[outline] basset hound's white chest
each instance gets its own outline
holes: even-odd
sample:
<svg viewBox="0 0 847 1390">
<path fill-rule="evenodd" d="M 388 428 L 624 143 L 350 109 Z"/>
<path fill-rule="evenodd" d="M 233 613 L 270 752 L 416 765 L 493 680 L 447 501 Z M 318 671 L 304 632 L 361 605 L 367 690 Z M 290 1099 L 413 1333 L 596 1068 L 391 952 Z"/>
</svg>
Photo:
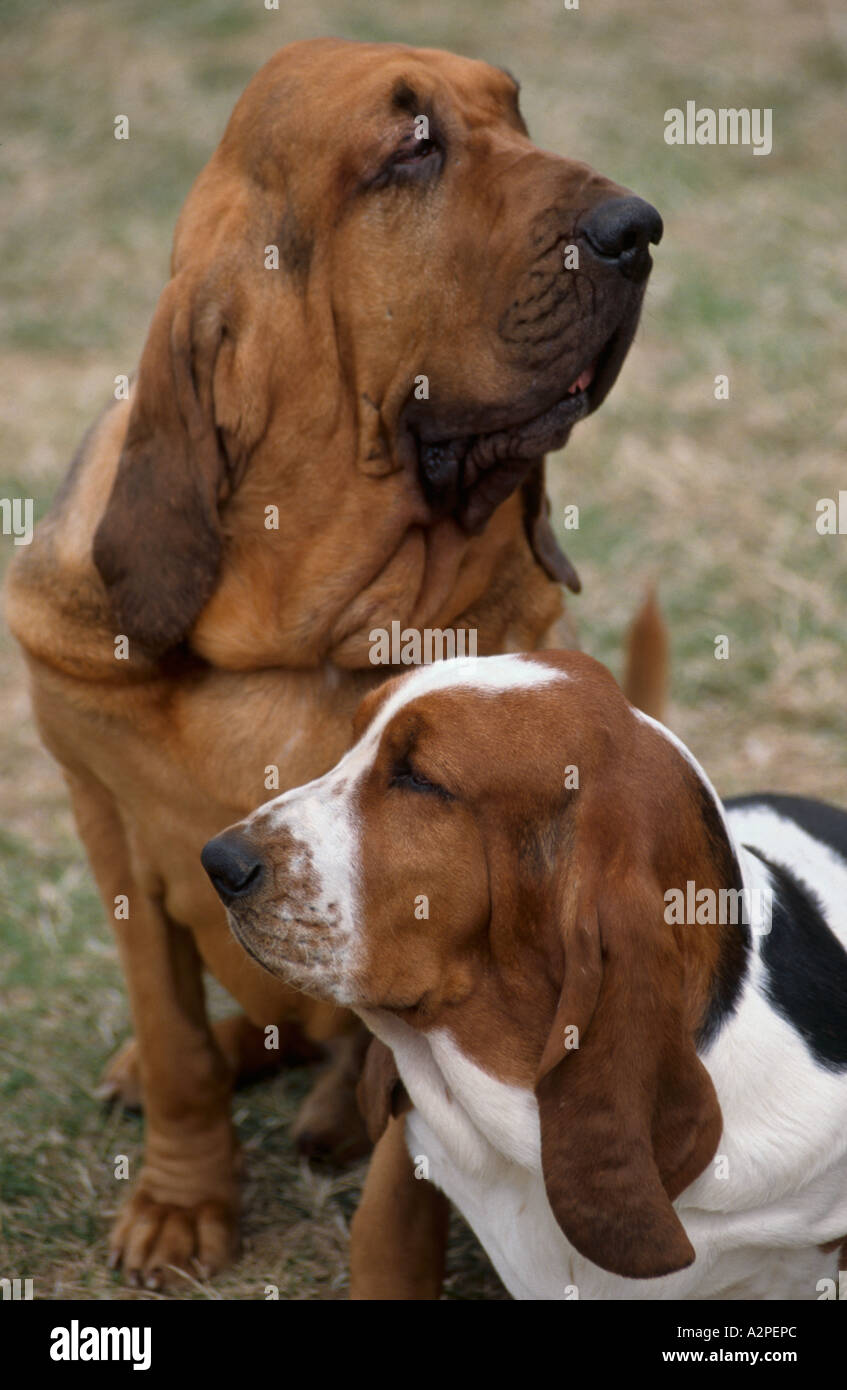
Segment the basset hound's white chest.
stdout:
<svg viewBox="0 0 847 1390">
<path fill-rule="evenodd" d="M 808 1300 L 821 1296 L 821 1279 L 838 1280 L 838 1256 L 825 1254 L 815 1245 L 793 1250 L 757 1244 L 733 1245 L 732 1227 L 716 1212 L 686 1212 L 684 1223 L 698 1254 L 693 1267 L 663 1279 L 631 1280 L 612 1275 L 580 1256 L 563 1235 L 549 1206 L 541 1174 L 506 1162 L 492 1150 L 485 1182 L 456 1165 L 451 1149 L 417 1109 L 406 1116 L 407 1144 L 417 1170 L 441 1188 L 477 1235 L 510 1295 L 519 1300 L 571 1301 L 575 1300 L 774 1299 Z"/>
<path fill-rule="evenodd" d="M 813 1299 L 820 1297 L 819 1280 L 838 1277 L 838 1254 L 824 1254 L 819 1245 L 831 1235 L 830 1225 L 818 1225 L 820 1218 L 832 1222 L 836 1172 L 824 1171 L 803 1192 L 789 1181 L 786 1197 L 760 1203 L 745 1170 L 752 1157 L 739 1122 L 740 1140 L 725 1134 L 720 1148 L 731 1169 L 741 1174 L 752 1202 L 739 1201 L 737 1210 L 727 1210 L 738 1191 L 710 1169 L 675 1205 L 698 1255 L 693 1266 L 661 1279 L 633 1280 L 610 1274 L 580 1255 L 563 1234 L 548 1201 L 541 1169 L 539 1116 L 533 1092 L 498 1081 L 462 1053 L 445 1030 L 423 1036 L 392 1017 L 373 1013 L 365 1020 L 391 1049 L 414 1107 L 406 1116 L 407 1145 L 418 1176 L 441 1188 L 477 1235 L 509 1293 L 517 1299 L 554 1300 L 593 1299 Z M 724 1035 L 730 1065 L 736 1043 L 743 1044 L 744 1020 L 736 1019 Z M 719 1084 L 735 1122 L 735 1108 L 720 1078 Z M 785 1154 L 791 1170 L 797 1155 Z"/>
</svg>

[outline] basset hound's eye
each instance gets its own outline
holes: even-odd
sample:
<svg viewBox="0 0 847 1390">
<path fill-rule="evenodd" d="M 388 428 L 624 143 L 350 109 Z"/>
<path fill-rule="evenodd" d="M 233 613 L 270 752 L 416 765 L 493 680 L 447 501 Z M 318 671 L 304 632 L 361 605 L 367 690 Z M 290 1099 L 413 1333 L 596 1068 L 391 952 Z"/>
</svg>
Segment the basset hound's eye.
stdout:
<svg viewBox="0 0 847 1390">
<path fill-rule="evenodd" d="M 418 793 L 432 794 L 451 801 L 455 799 L 452 793 L 442 786 L 432 781 L 413 767 L 407 755 L 396 761 L 392 769 L 389 782 L 389 787 L 396 787 Z"/>
</svg>

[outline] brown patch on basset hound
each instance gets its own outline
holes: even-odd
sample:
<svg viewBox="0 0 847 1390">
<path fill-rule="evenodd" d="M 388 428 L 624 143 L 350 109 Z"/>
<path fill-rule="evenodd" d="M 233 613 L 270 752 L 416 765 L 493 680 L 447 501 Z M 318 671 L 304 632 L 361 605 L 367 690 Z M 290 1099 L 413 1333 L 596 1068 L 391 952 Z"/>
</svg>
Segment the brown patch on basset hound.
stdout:
<svg viewBox="0 0 847 1390">
<path fill-rule="evenodd" d="M 498 698 L 498 718 L 467 694 L 424 696 L 397 715 L 383 737 L 385 763 L 409 745 L 420 775 L 461 791 L 462 808 L 432 806 L 412 835 L 405 806 L 380 796 L 379 764 L 359 796 L 362 831 L 361 889 L 368 934 L 363 998 L 368 1006 L 401 1011 L 404 1022 L 429 1031 L 447 1020 L 458 1047 L 490 1074 L 519 1085 L 533 1078 L 541 1119 L 543 1167 L 550 1204 L 571 1242 L 586 1256 L 631 1277 L 656 1276 L 688 1264 L 694 1253 L 670 1204 L 713 1158 L 722 1123 L 712 1083 L 695 1052 L 696 1033 L 704 1019 L 721 959 L 722 930 L 669 932 L 664 922 L 664 888 L 690 878 L 715 891 L 733 881 L 734 871 L 704 814 L 698 782 L 669 744 L 633 715 L 611 678 L 595 663 L 572 654 L 538 658 L 579 677 L 534 696 L 551 714 L 530 719 L 508 692 Z M 449 927 L 403 939 L 392 929 L 407 884 L 428 898 L 432 919 Z M 562 768 L 579 766 L 580 791 L 562 791 Z M 569 1050 L 567 1028 L 579 1029 L 580 1046 Z M 490 912 L 489 932 L 479 930 Z"/>
<path fill-rule="evenodd" d="M 663 730 L 633 710 L 608 672 L 590 658 L 571 652 L 461 663 L 396 680 L 365 698 L 355 724 L 361 739 L 347 760 L 312 786 L 290 793 L 218 837 L 205 853 L 239 938 L 268 971 L 295 979 L 307 945 L 313 992 L 351 1003 L 383 1040 L 373 1046 L 360 1091 L 371 1134 L 401 1120 L 408 1102 L 385 1040 L 395 1034 L 412 1057 L 416 1039 L 448 1031 L 452 1048 L 501 1084 L 535 1092 L 540 1115 L 542 1168 L 550 1207 L 575 1249 L 603 1268 L 633 1278 L 657 1277 L 685 1267 L 695 1254 L 671 1203 L 712 1160 L 723 1126 L 714 1086 L 695 1049 L 737 935 L 731 926 L 678 927 L 665 918 L 665 891 L 690 879 L 711 892 L 740 886 L 739 868 L 707 786 Z M 311 931 L 315 904 L 328 890 L 348 911 L 323 937 Z M 232 893 L 231 855 L 236 852 L 252 865 L 250 889 Z M 296 886 L 296 871 L 309 862 L 309 886 Z M 403 1180 L 396 1168 L 388 1180 L 395 1195 Z M 425 923 L 412 911 L 417 901 L 428 905 Z M 380 1210 L 370 1182 L 367 1210 Z M 398 1164 L 409 1163 L 393 1139 Z"/>
</svg>

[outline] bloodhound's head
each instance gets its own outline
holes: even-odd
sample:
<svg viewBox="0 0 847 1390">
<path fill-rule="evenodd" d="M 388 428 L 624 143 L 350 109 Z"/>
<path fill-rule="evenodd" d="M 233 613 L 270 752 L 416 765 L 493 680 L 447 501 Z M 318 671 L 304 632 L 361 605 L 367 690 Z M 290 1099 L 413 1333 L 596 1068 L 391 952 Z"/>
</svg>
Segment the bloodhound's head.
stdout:
<svg viewBox="0 0 847 1390">
<path fill-rule="evenodd" d="M 669 925 L 664 898 L 669 889 L 739 890 L 739 869 L 718 800 L 696 763 L 662 726 L 633 710 L 603 666 L 570 652 L 443 662 L 390 682 L 367 697 L 360 711 L 360 740 L 330 774 L 270 802 L 207 844 L 203 858 L 240 941 L 264 967 L 306 991 L 355 1007 L 379 1033 L 401 1025 L 420 1034 L 446 1029 L 453 1046 L 497 1080 L 534 1092 L 539 1109 L 543 1176 L 555 1218 L 577 1250 L 606 1269 L 631 1277 L 660 1276 L 688 1265 L 695 1255 L 671 1203 L 701 1173 L 716 1151 L 722 1123 L 716 1094 L 696 1051 L 731 1005 L 743 967 L 744 943 L 737 928 Z M 367 1097 L 377 1130 L 388 1118 L 396 1072 L 373 1069 L 381 1093 Z"/>
<path fill-rule="evenodd" d="M 574 423 L 596 409 L 611 388 L 633 338 L 661 221 L 656 210 L 580 162 L 541 151 L 528 138 L 513 77 L 497 68 L 440 51 L 317 39 L 283 48 L 257 73 L 236 106 L 219 147 L 195 183 L 177 225 L 170 282 L 162 294 L 143 353 L 115 483 L 95 538 L 94 559 L 124 629 L 155 651 L 175 644 L 192 628 L 195 648 L 223 665 L 313 664 L 329 652 L 341 665 L 367 664 L 366 634 L 378 620 L 440 626 L 473 602 L 492 577 L 477 540 L 498 508 L 524 487 L 524 511 L 512 509 L 544 567 L 562 578 L 544 513 L 541 457 L 564 444 Z"/>
</svg>

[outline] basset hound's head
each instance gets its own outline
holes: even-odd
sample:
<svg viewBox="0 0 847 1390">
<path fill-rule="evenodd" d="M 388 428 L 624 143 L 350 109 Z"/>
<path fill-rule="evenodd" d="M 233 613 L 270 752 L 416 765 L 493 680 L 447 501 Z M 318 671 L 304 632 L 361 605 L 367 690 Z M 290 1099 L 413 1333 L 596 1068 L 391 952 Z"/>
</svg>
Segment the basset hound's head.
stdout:
<svg viewBox="0 0 847 1390">
<path fill-rule="evenodd" d="M 630 707 L 607 670 L 583 654 L 559 652 L 440 662 L 394 680 L 368 696 L 358 713 L 358 742 L 330 774 L 271 801 L 206 845 L 203 859 L 241 943 L 265 968 L 300 988 L 365 1012 L 390 1014 L 421 1034 L 445 1028 L 460 1051 L 497 1079 L 535 1092 L 540 1116 L 542 1165 L 552 1211 L 575 1249 L 605 1268 L 631 1277 L 661 1276 L 690 1264 L 695 1254 L 671 1204 L 712 1160 L 723 1124 L 714 1089 L 697 1051 L 716 1001 L 726 994 L 738 927 L 668 924 L 665 894 L 690 882 L 714 892 L 740 887 L 739 870 L 715 793 L 689 754 L 667 731 Z M 373 1066 L 367 1104 L 377 1131 L 397 1099 L 396 1073 Z"/>
</svg>

